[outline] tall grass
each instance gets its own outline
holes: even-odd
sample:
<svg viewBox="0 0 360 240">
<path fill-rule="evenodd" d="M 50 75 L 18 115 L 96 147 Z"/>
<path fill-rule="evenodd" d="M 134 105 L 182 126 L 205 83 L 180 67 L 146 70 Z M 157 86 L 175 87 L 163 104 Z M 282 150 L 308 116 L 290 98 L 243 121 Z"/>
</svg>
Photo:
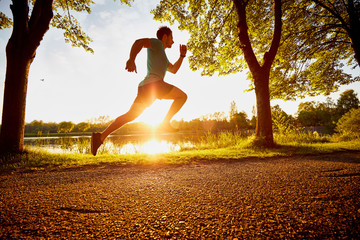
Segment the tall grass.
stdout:
<svg viewBox="0 0 360 240">
<path fill-rule="evenodd" d="M 248 139 L 247 137 L 242 136 L 242 135 L 230 132 L 221 132 L 216 134 L 212 133 L 209 133 L 202 137 L 199 142 L 195 144 L 194 148 L 201 149 L 215 149 L 232 147 L 236 147 L 243 146 L 247 143 Z"/>
<path fill-rule="evenodd" d="M 297 132 L 292 132 L 286 133 L 284 134 L 274 133 L 274 141 L 278 144 L 282 145 L 286 145 L 290 143 L 294 144 L 302 144 L 307 143 L 305 144 L 312 143 L 325 143 L 332 142 L 333 140 L 332 136 L 328 135 L 323 135 L 319 134 L 316 132 Z"/>
<path fill-rule="evenodd" d="M 94 164 L 108 163 L 121 164 L 152 164 L 156 163 L 171 164 L 187 163 L 191 161 L 225 159 L 232 159 L 259 158 L 279 156 L 291 156 L 299 154 L 311 154 L 328 153 L 336 151 L 351 150 L 360 150 L 360 139 L 358 138 L 347 141 L 339 141 L 339 136 L 320 135 L 320 134 L 297 132 L 282 134 L 275 133 L 273 137 L 278 147 L 272 148 L 260 148 L 256 147 L 252 144 L 253 136 L 249 137 L 245 137 L 240 134 L 229 132 L 223 132 L 216 134 L 207 134 L 196 141 L 190 142 L 187 140 L 181 141 L 176 143 L 176 147 L 169 152 L 155 154 L 143 153 L 134 145 L 134 150 L 132 154 L 124 154 L 122 149 L 124 143 L 108 143 L 99 149 L 99 154 L 95 157 L 90 154 L 90 138 L 74 139 L 61 143 L 64 150 L 62 153 L 55 151 L 47 151 L 39 147 L 31 146 L 27 147 L 27 151 L 23 154 L 7 155 L 0 155 L 0 171 L 4 171 L 20 169 L 35 170 L 54 167 L 64 167 Z M 46 144 L 48 142 L 42 141 L 39 146 Z"/>
<path fill-rule="evenodd" d="M 195 147 L 199 149 L 205 149 L 232 148 L 237 148 L 242 147 L 249 148 L 254 147 L 251 143 L 255 136 L 246 137 L 240 134 L 231 132 L 220 132 L 222 133 L 214 134 L 210 133 L 205 135 Z M 329 135 L 322 135 L 315 132 L 314 133 L 308 132 L 290 132 L 281 134 L 279 133 L 274 133 L 274 140 L 277 145 L 300 144 L 327 143 L 334 142 L 338 140 L 338 138 L 334 138 Z"/>
</svg>

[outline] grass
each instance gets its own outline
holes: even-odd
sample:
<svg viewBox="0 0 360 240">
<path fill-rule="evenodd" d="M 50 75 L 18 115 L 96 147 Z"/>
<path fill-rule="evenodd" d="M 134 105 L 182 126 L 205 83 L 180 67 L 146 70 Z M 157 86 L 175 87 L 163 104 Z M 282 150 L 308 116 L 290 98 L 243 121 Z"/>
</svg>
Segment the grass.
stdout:
<svg viewBox="0 0 360 240">
<path fill-rule="evenodd" d="M 254 147 L 251 143 L 251 138 L 245 138 L 233 133 L 221 133 L 219 134 L 209 134 L 200 139 L 195 145 L 190 146 L 186 143 L 180 144 L 180 150 L 166 153 L 152 154 L 137 153 L 133 154 L 122 154 L 118 151 L 114 153 L 106 149 L 102 150 L 101 154 L 95 157 L 90 154 L 74 153 L 52 153 L 39 148 L 29 148 L 24 153 L 20 154 L 0 156 L 0 171 L 4 172 L 17 170 L 24 171 L 42 170 L 52 168 L 62 168 L 75 167 L 87 165 L 111 164 L 122 165 L 137 165 L 160 164 L 184 164 L 196 161 L 226 159 L 233 160 L 256 158 L 283 157 L 299 155 L 333 153 L 333 152 L 353 150 L 360 150 L 360 138 L 349 141 L 341 141 L 339 137 L 323 136 L 303 133 L 299 134 L 277 135 L 273 135 L 278 147 L 272 148 L 262 148 Z M 81 146 L 76 148 L 83 152 L 89 152 L 89 142 L 82 142 Z"/>
<path fill-rule="evenodd" d="M 44 133 L 40 134 L 34 133 L 25 133 L 24 136 L 27 137 L 51 137 L 68 136 L 91 136 L 92 133 L 90 132 L 72 132 L 68 133 Z"/>
</svg>

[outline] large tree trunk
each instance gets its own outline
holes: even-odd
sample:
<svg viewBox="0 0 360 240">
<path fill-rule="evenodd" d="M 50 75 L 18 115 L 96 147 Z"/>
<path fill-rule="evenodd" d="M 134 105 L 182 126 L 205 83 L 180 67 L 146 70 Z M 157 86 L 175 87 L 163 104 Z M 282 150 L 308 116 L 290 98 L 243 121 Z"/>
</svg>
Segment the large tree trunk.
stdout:
<svg viewBox="0 0 360 240">
<path fill-rule="evenodd" d="M 27 0 L 13 0 L 11 7 L 14 21 L 13 31 L 6 48 L 7 66 L 6 71 L 4 95 L 2 121 L 0 137 L 0 146 L 2 152 L 22 152 L 24 148 L 23 142 L 25 121 L 26 98 L 28 77 L 30 66 L 35 56 L 36 50 L 49 27 L 50 22 L 53 15 L 52 10 L 52 0 L 36 0 L 30 20 L 28 16 L 29 9 Z"/>
<path fill-rule="evenodd" d="M 353 49 L 355 54 L 355 58 L 359 66 L 360 66 L 360 18 L 359 14 L 356 10 L 353 0 L 348 0 L 348 4 L 347 8 L 349 15 L 350 24 L 349 35 L 351 41 L 351 45 Z"/>
<path fill-rule="evenodd" d="M 262 146 L 266 147 L 270 147 L 274 146 L 273 136 L 272 121 L 270 101 L 269 82 L 269 71 L 264 71 L 262 72 L 254 73 L 253 76 L 255 85 L 255 89 L 257 110 L 256 135 L 256 144 Z"/>
<path fill-rule="evenodd" d="M 274 31 L 272 42 L 269 51 L 264 54 L 262 66 L 260 64 L 253 51 L 249 37 L 246 15 L 246 8 L 249 1 L 239 0 L 233 0 L 236 8 L 239 20 L 238 24 L 239 34 L 239 39 L 244 56 L 254 81 L 256 97 L 257 107 L 256 137 L 255 141 L 256 145 L 267 147 L 274 147 L 272 124 L 270 100 L 269 83 L 269 79 L 271 67 L 276 55 L 279 46 L 281 35 L 282 22 L 281 18 L 282 14 L 281 9 L 281 0 L 274 0 L 274 13 L 275 18 Z"/>
<path fill-rule="evenodd" d="M 24 50 L 17 48 L 13 41 L 9 40 L 6 50 L 7 62 L 3 107 L 1 134 L 1 147 L 3 151 L 12 152 L 19 152 L 23 151 L 23 142 L 25 119 L 25 108 L 29 68 L 32 60 Z"/>
</svg>

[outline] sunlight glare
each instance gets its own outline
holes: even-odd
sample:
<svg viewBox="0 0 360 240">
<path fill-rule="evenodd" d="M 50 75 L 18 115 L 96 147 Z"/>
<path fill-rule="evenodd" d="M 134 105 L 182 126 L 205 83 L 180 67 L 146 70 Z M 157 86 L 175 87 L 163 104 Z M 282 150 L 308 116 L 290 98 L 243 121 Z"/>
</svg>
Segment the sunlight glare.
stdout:
<svg viewBox="0 0 360 240">
<path fill-rule="evenodd" d="M 128 143 L 121 146 L 117 146 L 117 145 L 110 142 L 105 143 L 104 149 L 102 151 L 109 153 L 115 153 L 117 152 L 121 154 L 140 154 L 138 153 L 152 154 L 165 153 L 174 151 L 178 151 L 180 150 L 180 146 L 176 144 L 170 143 L 164 140 L 162 140 L 152 139 L 148 141 L 143 143 Z"/>
<path fill-rule="evenodd" d="M 163 120 L 170 106 L 171 102 L 172 101 L 162 101 L 156 100 L 153 104 L 142 113 L 136 120 L 136 121 L 143 122 L 150 125 L 150 126 L 155 127 L 160 124 Z"/>
<path fill-rule="evenodd" d="M 153 139 L 147 142 L 142 145 L 142 152 L 145 153 L 151 154 L 164 153 L 174 151 L 178 151 L 180 150 L 180 146 L 170 143 L 167 142 L 163 140 L 161 141 L 155 140 L 157 139 Z"/>
</svg>

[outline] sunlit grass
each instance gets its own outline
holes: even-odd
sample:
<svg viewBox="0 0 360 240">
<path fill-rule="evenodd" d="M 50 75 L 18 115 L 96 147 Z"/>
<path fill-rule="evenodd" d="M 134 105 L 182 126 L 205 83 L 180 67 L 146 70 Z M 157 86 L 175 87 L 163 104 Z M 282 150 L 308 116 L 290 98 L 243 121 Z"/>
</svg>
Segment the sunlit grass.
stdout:
<svg viewBox="0 0 360 240">
<path fill-rule="evenodd" d="M 127 143 L 122 145 L 110 142 L 108 142 L 100 149 L 99 154 L 95 157 L 90 154 L 90 144 L 89 140 L 83 140 L 77 145 L 73 143 L 68 145 L 69 148 L 61 153 L 54 151 L 48 151 L 38 147 L 28 147 L 26 153 L 14 155 L 0 156 L 0 170 L 5 171 L 20 169 L 21 170 L 39 170 L 52 167 L 61 168 L 73 167 L 87 165 L 115 164 L 120 165 L 159 164 L 182 164 L 197 161 L 215 161 L 221 159 L 236 160 L 258 158 L 281 157 L 309 154 L 319 154 L 350 150 L 360 150 L 360 139 L 353 139 L 350 141 L 338 141 L 338 138 L 329 136 L 323 136 L 305 133 L 291 134 L 281 136 L 275 134 L 274 138 L 277 144 L 276 148 L 262 148 L 254 147 L 251 143 L 251 138 L 247 138 L 233 133 L 226 132 L 218 134 L 207 134 L 198 141 L 190 143 L 185 141 L 174 144 L 153 139 L 142 144 L 135 145 Z"/>
</svg>

